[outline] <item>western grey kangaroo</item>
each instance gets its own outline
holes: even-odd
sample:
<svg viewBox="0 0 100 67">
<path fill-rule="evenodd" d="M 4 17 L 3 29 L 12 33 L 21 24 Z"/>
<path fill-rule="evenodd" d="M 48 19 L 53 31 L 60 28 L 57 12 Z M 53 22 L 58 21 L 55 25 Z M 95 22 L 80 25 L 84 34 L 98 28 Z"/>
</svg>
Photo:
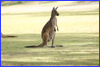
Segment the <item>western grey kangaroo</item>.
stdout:
<svg viewBox="0 0 100 67">
<path fill-rule="evenodd" d="M 54 45 L 54 41 L 56 32 L 56 27 L 57 25 L 57 30 L 59 30 L 57 24 L 57 20 L 56 16 L 59 16 L 59 12 L 58 14 L 57 9 L 58 7 L 55 8 L 54 6 L 51 13 L 51 18 L 50 19 L 45 25 L 42 30 L 41 35 L 42 40 L 42 44 L 41 44 L 37 46 L 26 46 L 27 48 L 30 47 L 34 47 L 32 48 L 37 47 L 45 47 L 43 46 L 47 47 L 64 47 L 61 45 Z M 47 43 L 51 41 L 52 39 L 52 45 L 51 46 L 47 46 L 49 45 Z"/>
<path fill-rule="evenodd" d="M 4 38 L 14 37 L 18 37 L 17 36 L 13 36 L 3 35 L 1 32 L 1 37 Z"/>
</svg>

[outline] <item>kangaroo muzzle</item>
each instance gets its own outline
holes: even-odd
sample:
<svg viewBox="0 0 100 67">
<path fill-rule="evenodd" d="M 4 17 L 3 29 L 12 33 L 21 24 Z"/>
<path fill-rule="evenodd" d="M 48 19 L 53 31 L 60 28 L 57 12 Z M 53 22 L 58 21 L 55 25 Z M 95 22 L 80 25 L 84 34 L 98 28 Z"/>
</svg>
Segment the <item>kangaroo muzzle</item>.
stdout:
<svg viewBox="0 0 100 67">
<path fill-rule="evenodd" d="M 59 14 L 56 15 L 59 16 Z"/>
</svg>

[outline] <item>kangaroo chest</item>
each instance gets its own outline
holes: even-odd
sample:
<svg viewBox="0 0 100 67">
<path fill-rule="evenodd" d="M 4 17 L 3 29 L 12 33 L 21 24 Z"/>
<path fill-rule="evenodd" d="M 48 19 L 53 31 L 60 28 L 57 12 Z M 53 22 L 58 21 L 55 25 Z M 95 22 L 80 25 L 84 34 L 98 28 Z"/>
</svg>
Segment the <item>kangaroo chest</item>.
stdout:
<svg viewBox="0 0 100 67">
<path fill-rule="evenodd" d="M 51 24 L 55 26 L 57 23 L 57 19 L 58 18 L 54 17 L 51 22 L 53 23 Z"/>
<path fill-rule="evenodd" d="M 52 27 L 50 33 L 49 31 L 49 36 L 48 41 L 52 40 L 54 38 L 55 34 L 54 28 L 57 23 L 57 20 L 55 16 L 52 20 Z"/>
</svg>

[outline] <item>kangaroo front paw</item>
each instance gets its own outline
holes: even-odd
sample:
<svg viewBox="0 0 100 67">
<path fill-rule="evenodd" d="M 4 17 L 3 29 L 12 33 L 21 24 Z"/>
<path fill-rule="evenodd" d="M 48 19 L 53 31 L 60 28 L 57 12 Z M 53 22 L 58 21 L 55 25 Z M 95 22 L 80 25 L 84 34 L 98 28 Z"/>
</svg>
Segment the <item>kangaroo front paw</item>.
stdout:
<svg viewBox="0 0 100 67">
<path fill-rule="evenodd" d="M 55 28 L 54 31 L 56 31 Z"/>
</svg>

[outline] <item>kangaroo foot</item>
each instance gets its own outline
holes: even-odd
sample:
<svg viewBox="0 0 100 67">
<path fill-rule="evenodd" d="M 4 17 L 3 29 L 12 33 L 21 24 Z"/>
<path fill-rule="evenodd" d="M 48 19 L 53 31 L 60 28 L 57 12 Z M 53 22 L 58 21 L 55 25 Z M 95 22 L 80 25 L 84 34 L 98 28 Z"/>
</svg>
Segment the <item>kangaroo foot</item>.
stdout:
<svg viewBox="0 0 100 67">
<path fill-rule="evenodd" d="M 55 48 L 55 46 L 45 46 L 45 48 Z"/>
<path fill-rule="evenodd" d="M 63 47 L 63 45 L 55 45 L 55 47 Z"/>
<path fill-rule="evenodd" d="M 55 46 L 51 46 L 51 48 L 55 48 Z"/>
</svg>

